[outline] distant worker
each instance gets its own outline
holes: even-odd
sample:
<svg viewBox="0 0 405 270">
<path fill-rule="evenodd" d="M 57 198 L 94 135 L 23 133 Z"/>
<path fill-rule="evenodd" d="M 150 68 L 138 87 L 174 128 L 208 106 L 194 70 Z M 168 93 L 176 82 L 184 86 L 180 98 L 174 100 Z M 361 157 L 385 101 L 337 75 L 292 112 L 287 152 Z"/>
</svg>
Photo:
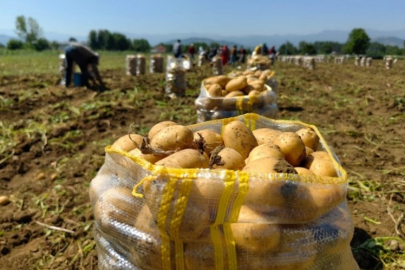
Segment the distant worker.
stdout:
<svg viewBox="0 0 405 270">
<path fill-rule="evenodd" d="M 235 44 L 230 51 L 230 63 L 233 67 L 236 62 L 237 60 L 237 47 Z"/>
<path fill-rule="evenodd" d="M 193 44 L 191 44 L 188 49 L 188 53 L 190 57 L 191 62 L 194 63 L 194 56 L 196 52 L 196 51 Z"/>
<path fill-rule="evenodd" d="M 222 63 L 223 66 L 227 64 L 229 60 L 229 50 L 227 45 L 223 45 L 221 53 L 221 57 Z"/>
<path fill-rule="evenodd" d="M 239 51 L 239 62 L 243 64 L 244 62 L 245 64 L 246 58 L 246 54 L 247 54 L 246 50 L 242 45 Z"/>
<path fill-rule="evenodd" d="M 269 53 L 268 47 L 267 47 L 266 43 L 263 43 L 263 46 L 261 48 L 261 55 L 265 56 L 267 57 Z"/>
<path fill-rule="evenodd" d="M 271 65 L 274 65 L 276 56 L 277 56 L 277 53 L 275 49 L 275 46 L 272 46 L 269 51 L 269 57 L 271 61 Z"/>
<path fill-rule="evenodd" d="M 93 51 L 88 47 L 78 43 L 72 42 L 65 50 L 65 59 L 66 63 L 65 80 L 65 86 L 69 87 L 71 83 L 73 68 L 73 62 L 75 62 L 79 67 L 81 71 L 81 84 L 89 88 L 94 88 L 89 85 L 89 78 L 93 82 L 96 89 L 100 91 L 107 90 L 101 78 L 97 67 L 99 63 L 99 55 Z"/>
<path fill-rule="evenodd" d="M 211 59 L 217 55 L 217 48 L 215 46 L 211 46 L 210 50 L 208 54 L 208 60 L 211 61 L 213 60 Z"/>
<path fill-rule="evenodd" d="M 181 40 L 179 39 L 173 46 L 173 53 L 175 58 L 180 58 L 182 55 L 182 51 Z"/>
</svg>

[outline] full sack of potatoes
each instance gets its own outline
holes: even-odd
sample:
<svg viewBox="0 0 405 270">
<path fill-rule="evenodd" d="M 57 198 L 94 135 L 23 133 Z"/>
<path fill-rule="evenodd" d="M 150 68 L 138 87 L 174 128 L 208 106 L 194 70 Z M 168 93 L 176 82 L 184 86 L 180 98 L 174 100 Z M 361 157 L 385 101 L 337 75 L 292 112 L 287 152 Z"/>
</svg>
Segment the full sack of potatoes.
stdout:
<svg viewBox="0 0 405 270">
<path fill-rule="evenodd" d="M 265 70 L 270 68 L 271 66 L 271 61 L 269 57 L 267 56 L 260 55 L 256 55 L 251 57 L 250 57 L 247 62 L 247 67 L 248 69 L 253 68 L 257 68 L 261 70 Z"/>
<path fill-rule="evenodd" d="M 202 83 L 199 97 L 195 101 L 198 122 L 203 122 L 211 120 L 227 118 L 251 112 L 271 118 L 275 118 L 278 112 L 277 99 L 276 95 L 270 86 L 266 84 L 267 76 L 257 77 L 245 75 L 241 73 L 232 77 L 223 75 L 206 78 Z"/>
<path fill-rule="evenodd" d="M 169 97 L 174 98 L 178 97 L 185 96 L 186 89 L 187 85 L 186 78 L 186 73 L 190 68 L 190 61 L 185 59 L 170 57 L 167 58 L 166 73 L 165 92 Z"/>
<path fill-rule="evenodd" d="M 276 270 L 293 269 L 359 269 L 351 253 L 350 244 L 354 228 L 346 202 L 347 177 L 336 156 L 328 146 L 316 127 L 295 121 L 276 121 L 254 114 L 247 114 L 236 117 L 186 126 L 170 121 L 160 122 L 153 126 L 145 137 L 138 134 L 126 134 L 116 140 L 111 146 L 107 146 L 105 163 L 91 183 L 89 191 L 95 219 L 94 232 L 99 258 L 99 269 L 183 269 L 187 270 L 228 269 L 272 269 Z"/>
</svg>

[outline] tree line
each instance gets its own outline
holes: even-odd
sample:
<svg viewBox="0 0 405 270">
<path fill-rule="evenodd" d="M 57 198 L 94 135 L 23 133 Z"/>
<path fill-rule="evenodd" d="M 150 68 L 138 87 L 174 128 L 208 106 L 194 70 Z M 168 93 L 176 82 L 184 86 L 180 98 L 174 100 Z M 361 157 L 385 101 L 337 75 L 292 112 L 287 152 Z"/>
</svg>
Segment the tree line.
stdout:
<svg viewBox="0 0 405 270">
<path fill-rule="evenodd" d="M 283 55 L 299 55 L 297 54 L 305 55 L 330 54 L 334 52 L 338 54 L 349 54 L 366 55 L 375 58 L 381 58 L 387 55 L 405 55 L 405 48 L 399 48 L 398 46 L 386 45 L 376 42 L 371 42 L 371 40 L 364 29 L 360 28 L 355 28 L 350 33 L 347 42 L 343 43 L 327 41 L 318 41 L 313 43 L 301 41 L 296 48 L 291 42 L 286 42 L 279 47 L 279 53 Z"/>
<path fill-rule="evenodd" d="M 405 55 L 405 48 L 399 48 L 398 46 L 386 45 L 376 42 L 371 42 L 369 37 L 364 29 L 360 28 L 355 28 L 350 33 L 346 43 L 342 43 L 330 41 L 322 41 L 310 42 L 302 41 L 296 46 L 290 42 L 286 42 L 278 48 L 278 52 L 282 55 L 295 55 L 300 54 L 305 55 L 330 54 L 334 52 L 338 54 L 358 54 L 370 56 L 374 58 L 381 58 L 385 55 Z M 33 49 L 39 51 L 53 49 L 55 50 L 59 48 L 59 43 L 55 41 L 51 42 L 42 37 L 42 29 L 36 20 L 30 17 L 18 16 L 15 23 L 16 28 L 16 32 L 20 39 L 10 39 L 6 46 L 8 50 L 25 49 Z M 138 52 L 150 52 L 151 46 L 146 39 L 131 39 L 123 34 L 103 29 L 104 30 L 91 30 L 88 35 L 88 45 L 95 50 L 122 51 L 132 50 Z M 209 44 L 200 42 L 196 42 L 193 46 L 198 50 L 199 46 L 206 50 L 213 46 L 217 48 L 222 46 L 218 43 L 214 42 Z M 164 46 L 167 52 L 171 52 L 174 44 L 160 43 L 159 45 Z M 182 52 L 187 52 L 189 46 L 182 46 Z M 77 41 L 75 38 L 71 37 L 68 41 Z M 249 54 L 251 50 L 247 47 Z"/>
</svg>

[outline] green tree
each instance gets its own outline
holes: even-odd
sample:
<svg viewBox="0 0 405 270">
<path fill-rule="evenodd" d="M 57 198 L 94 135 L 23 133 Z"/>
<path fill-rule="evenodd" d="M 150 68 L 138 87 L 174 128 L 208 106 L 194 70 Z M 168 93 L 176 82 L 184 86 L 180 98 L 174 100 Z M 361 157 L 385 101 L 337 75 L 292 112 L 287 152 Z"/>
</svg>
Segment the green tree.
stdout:
<svg viewBox="0 0 405 270">
<path fill-rule="evenodd" d="M 31 43 L 35 41 L 40 38 L 42 34 L 42 30 L 36 20 L 30 17 L 28 19 L 21 15 L 16 18 L 15 27 L 16 25 L 16 32 L 19 37 L 23 40 L 28 43 Z"/>
<path fill-rule="evenodd" d="M 111 33 L 107 30 L 100 30 L 98 31 L 97 42 L 99 47 L 98 48 L 98 49 L 107 50 L 108 46 L 109 48 L 109 44 L 110 43 L 111 46 L 111 41 L 109 42 L 110 38 Z"/>
<path fill-rule="evenodd" d="M 97 32 L 95 30 L 91 30 L 89 34 L 88 41 L 90 48 L 94 49 L 95 50 L 99 49 L 98 36 Z"/>
<path fill-rule="evenodd" d="M 333 52 L 335 52 L 340 53 L 342 50 L 343 44 L 337 42 L 327 41 L 318 41 L 313 43 L 317 52 L 321 54 L 329 54 Z"/>
<path fill-rule="evenodd" d="M 370 39 L 364 29 L 360 28 L 354 28 L 350 33 L 348 39 L 344 48 L 344 52 L 351 54 L 365 54 L 370 44 Z"/>
<path fill-rule="evenodd" d="M 314 44 L 305 42 L 306 41 L 301 41 L 299 44 L 298 49 L 301 54 L 313 55 L 317 54 L 316 48 L 315 48 Z"/>
<path fill-rule="evenodd" d="M 115 50 L 123 51 L 125 50 L 129 50 L 131 46 L 131 42 L 125 35 L 118 33 L 113 33 L 114 43 Z"/>
<path fill-rule="evenodd" d="M 40 38 L 33 43 L 32 44 L 35 50 L 40 51 L 46 50 L 51 48 L 50 45 L 49 41 L 44 38 Z"/>
<path fill-rule="evenodd" d="M 279 47 L 278 52 L 283 55 L 294 55 L 298 53 L 298 51 L 296 47 L 290 42 L 286 42 Z"/>
<path fill-rule="evenodd" d="M 149 52 L 151 48 L 150 44 L 149 43 L 146 39 L 134 39 L 132 43 L 132 49 L 138 52 Z M 163 44 L 166 48 L 167 49 L 168 49 L 165 44 Z"/>
<path fill-rule="evenodd" d="M 7 49 L 12 50 L 22 49 L 24 47 L 24 43 L 20 40 L 12 39 L 10 39 L 7 44 Z"/>
<path fill-rule="evenodd" d="M 383 58 L 386 53 L 386 49 L 385 45 L 377 42 L 371 42 L 366 52 L 367 56 L 369 56 L 374 58 L 379 59 Z"/>
<path fill-rule="evenodd" d="M 77 42 L 77 39 L 73 37 L 70 37 L 68 41 L 71 42 Z"/>
</svg>

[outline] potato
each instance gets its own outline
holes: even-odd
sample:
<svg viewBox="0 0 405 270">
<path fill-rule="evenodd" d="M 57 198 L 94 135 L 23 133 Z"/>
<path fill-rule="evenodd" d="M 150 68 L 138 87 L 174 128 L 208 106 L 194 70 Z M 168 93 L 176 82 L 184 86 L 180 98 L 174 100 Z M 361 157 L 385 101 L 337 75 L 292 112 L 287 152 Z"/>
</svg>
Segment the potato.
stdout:
<svg viewBox="0 0 405 270">
<path fill-rule="evenodd" d="M 254 96 L 258 97 L 259 96 L 261 92 L 256 90 L 253 90 L 249 92 L 248 95 L 249 96 Z"/>
<path fill-rule="evenodd" d="M 319 142 L 319 138 L 315 131 L 313 129 L 309 128 L 302 128 L 296 132 L 301 138 L 305 145 L 305 146 L 310 148 L 314 151 L 316 151 L 318 148 Z"/>
<path fill-rule="evenodd" d="M 201 130 L 194 132 L 194 141 L 196 145 L 201 139 L 200 136 L 201 135 L 205 142 L 205 147 L 204 151 L 209 155 L 211 155 L 211 151 L 215 149 L 217 147 L 224 144 L 222 137 L 220 134 L 209 129 L 203 129 L 205 130 Z"/>
<path fill-rule="evenodd" d="M 226 91 L 231 92 L 240 90 L 247 86 L 247 78 L 244 76 L 240 76 L 233 79 L 232 79 L 226 84 L 225 89 Z"/>
<path fill-rule="evenodd" d="M 244 92 L 240 91 L 234 91 L 232 92 L 228 92 L 230 93 L 226 94 L 224 98 L 226 99 L 231 98 L 237 97 L 240 96 L 244 96 L 245 94 Z"/>
<path fill-rule="evenodd" d="M 151 212 L 147 204 L 144 204 L 135 221 L 134 226 L 136 229 L 154 236 L 157 237 L 159 236 L 159 231 L 156 224 L 157 221 L 154 220 Z"/>
<path fill-rule="evenodd" d="M 254 76 L 258 78 L 261 76 L 262 71 L 261 70 L 257 70 L 256 72 L 255 70 Z"/>
<path fill-rule="evenodd" d="M 144 159 L 149 162 L 153 164 L 162 159 L 166 157 L 166 155 L 161 155 L 147 154 L 143 154 L 141 150 L 137 148 L 132 150 L 129 153 L 130 155 Z"/>
<path fill-rule="evenodd" d="M 249 82 L 249 86 L 252 88 L 254 89 L 252 90 L 258 90 L 256 91 L 262 92 L 264 90 L 264 86 L 263 82 L 262 82 L 258 80 L 250 83 Z"/>
<path fill-rule="evenodd" d="M 297 173 L 292 165 L 287 162 L 283 159 L 278 159 L 270 157 L 266 157 L 266 158 L 257 159 L 249 162 L 243 169 L 243 171 L 245 171 L 255 173 L 269 174 L 270 173 L 291 173 L 295 174 Z"/>
<path fill-rule="evenodd" d="M 261 128 L 259 129 L 253 130 L 253 134 L 255 137 L 259 145 L 270 143 L 273 144 L 275 139 L 282 133 L 281 131 L 268 128 Z"/>
<path fill-rule="evenodd" d="M 208 84 L 210 85 L 214 84 L 218 84 L 223 88 L 225 88 L 226 85 L 230 80 L 231 79 L 224 75 L 219 75 L 221 76 L 216 76 L 208 78 L 204 80 L 204 85 Z"/>
<path fill-rule="evenodd" d="M 212 211 L 211 212 L 212 204 L 207 203 L 200 195 L 196 185 L 192 185 L 189 198 L 179 227 L 179 237 L 181 240 L 188 241 L 199 238 L 203 231 L 211 225 L 212 225 L 215 220 L 215 216 L 211 217 Z M 158 212 L 161 206 L 161 202 L 168 179 L 169 178 L 163 176 L 145 180 L 143 184 L 144 192 L 144 197 L 154 220 L 157 220 Z M 169 211 L 168 215 L 169 219 L 175 215 L 174 211 L 176 202 L 175 199 L 180 199 L 175 196 L 165 207 L 169 207 Z M 170 219 L 166 224 L 167 231 L 170 236 Z M 178 194 L 175 190 L 174 194 Z M 176 188 L 179 190 L 180 186 Z"/>
<path fill-rule="evenodd" d="M 263 158 L 265 158 L 284 159 L 284 155 L 281 151 L 279 147 L 277 145 L 270 143 L 266 143 L 268 144 L 263 144 L 256 147 L 251 151 L 247 159 L 246 160 L 246 164 L 247 164 L 252 161 Z"/>
<path fill-rule="evenodd" d="M 308 147 L 304 147 L 306 148 L 306 154 L 307 156 L 312 153 L 314 152 L 314 150 Z"/>
<path fill-rule="evenodd" d="M 151 140 L 154 136 L 155 135 L 161 130 L 169 126 L 176 125 L 178 124 L 172 121 L 164 121 L 154 125 L 149 131 L 148 134 L 148 138 Z"/>
<path fill-rule="evenodd" d="M 101 169 L 100 171 L 95 178 L 94 177 L 90 183 L 89 190 L 89 194 L 90 202 L 92 203 L 96 200 L 98 200 L 98 197 L 102 195 L 102 193 L 110 188 L 114 181 L 113 177 L 108 173 L 101 173 Z"/>
<path fill-rule="evenodd" d="M 240 214 L 237 223 L 231 223 L 231 227 L 236 246 L 239 247 L 256 252 L 264 252 L 271 251 L 275 250 L 278 246 L 280 242 L 281 233 L 278 225 L 271 224 L 265 223 L 258 223 L 257 220 L 260 220 L 260 214 L 246 206 L 242 206 Z"/>
<path fill-rule="evenodd" d="M 208 159 L 197 150 L 193 149 L 184 149 L 173 154 L 156 162 L 155 165 L 159 165 L 167 167 L 176 168 L 209 168 L 209 163 Z"/>
<path fill-rule="evenodd" d="M 113 148 L 127 152 L 140 147 L 143 141 L 143 136 L 136 134 L 126 134 L 118 139 L 112 144 L 112 148 Z"/>
<path fill-rule="evenodd" d="M 221 95 L 223 97 L 225 97 L 228 93 L 226 90 L 222 90 Z"/>
<path fill-rule="evenodd" d="M 229 147 L 232 148 L 241 154 L 242 158 L 245 159 L 247 158 L 251 150 L 258 145 L 256 139 L 251 131 L 243 122 L 239 121 L 235 121 L 228 123 L 225 127 L 223 131 L 223 138 L 225 147 Z"/>
<path fill-rule="evenodd" d="M 214 246 L 210 243 L 191 242 L 189 243 L 185 243 L 184 252 L 184 258 L 185 270 L 216 270 Z M 224 247 L 223 253 L 224 255 L 223 261 L 224 263 L 224 269 L 228 269 L 228 264 L 227 253 Z"/>
<path fill-rule="evenodd" d="M 321 176 L 333 177 L 337 177 L 337 172 L 331 158 L 328 154 L 327 152 L 320 151 L 316 151 L 306 157 L 302 162 L 303 166 L 311 171 L 316 175 Z"/>
<path fill-rule="evenodd" d="M 137 215 L 140 210 L 139 203 L 139 199 L 132 195 L 132 190 L 122 187 L 115 187 L 107 190 L 102 193 L 94 207 L 94 216 L 101 226 L 109 230 L 117 231 L 116 225 L 113 221 L 133 226 L 133 221 L 136 219 Z"/>
<path fill-rule="evenodd" d="M 263 82 L 264 83 L 268 82 L 267 81 L 267 74 L 264 72 L 263 71 L 259 78 L 259 80 Z"/>
<path fill-rule="evenodd" d="M 281 134 L 275 139 L 274 144 L 278 145 L 280 148 L 281 152 L 285 155 L 285 159 L 292 165 L 295 166 L 299 166 L 302 160 L 306 157 L 305 146 L 303 142 L 299 136 L 296 133 L 292 132 L 285 132 Z"/>
<path fill-rule="evenodd" d="M 222 169 L 237 170 L 241 170 L 245 165 L 244 159 L 242 157 L 237 151 L 233 149 L 228 147 L 224 147 L 219 153 L 215 155 L 215 159 L 213 156 L 212 159 L 214 158 L 216 162 L 213 164 L 212 168 L 215 169 Z"/>
<path fill-rule="evenodd" d="M 160 149 L 166 151 L 181 150 L 179 149 L 193 148 L 193 142 L 194 138 L 193 131 L 189 128 L 184 126 L 178 125 L 171 125 L 164 128 L 152 137 L 150 144 L 153 149 Z"/>
<path fill-rule="evenodd" d="M 209 95 L 213 97 L 221 97 L 222 95 L 222 90 L 223 90 L 221 86 L 218 84 L 214 84 L 210 86 L 208 90 Z"/>
</svg>

